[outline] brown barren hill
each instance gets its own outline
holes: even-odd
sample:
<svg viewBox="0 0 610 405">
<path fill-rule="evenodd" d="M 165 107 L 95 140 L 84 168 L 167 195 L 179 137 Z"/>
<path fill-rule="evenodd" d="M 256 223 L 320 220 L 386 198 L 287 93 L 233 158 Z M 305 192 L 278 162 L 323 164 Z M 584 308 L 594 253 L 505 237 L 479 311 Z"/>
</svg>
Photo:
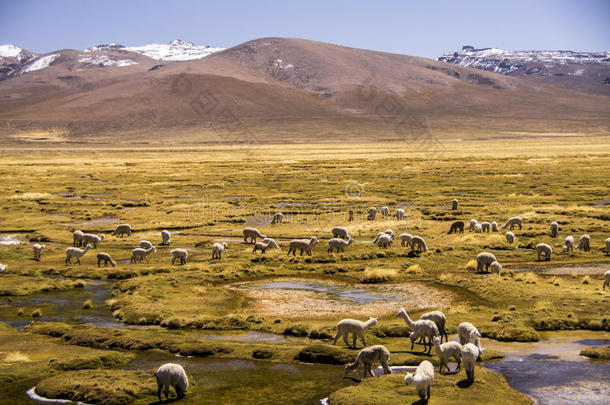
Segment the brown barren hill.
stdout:
<svg viewBox="0 0 610 405">
<path fill-rule="evenodd" d="M 82 61 L 93 54 L 72 50 L 52 52 L 58 55 L 48 67 L 0 81 L 0 143 L 35 144 L 141 143 L 155 145 L 226 143 L 279 143 L 387 140 L 410 140 L 425 136 L 466 139 L 575 133 L 607 135 L 610 121 L 609 98 L 584 94 L 494 73 L 450 65 L 430 59 L 351 48 L 301 39 L 265 38 L 245 43 L 198 60 L 179 62 L 156 61 L 137 53 L 123 50 L 96 52 L 98 64 Z M 125 66 L 104 66 L 104 58 L 136 62 Z"/>
</svg>

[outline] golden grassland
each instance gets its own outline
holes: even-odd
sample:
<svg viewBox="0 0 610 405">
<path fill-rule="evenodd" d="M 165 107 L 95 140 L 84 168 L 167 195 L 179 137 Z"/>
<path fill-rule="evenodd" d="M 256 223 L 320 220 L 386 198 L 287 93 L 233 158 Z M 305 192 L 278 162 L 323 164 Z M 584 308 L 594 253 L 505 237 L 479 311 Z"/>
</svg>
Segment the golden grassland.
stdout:
<svg viewBox="0 0 610 405">
<path fill-rule="evenodd" d="M 405 325 L 394 313 L 405 306 L 413 318 L 432 308 L 446 313 L 450 333 L 463 321 L 473 322 L 486 337 L 511 341 L 536 341 L 543 330 L 568 329 L 610 330 L 608 293 L 601 290 L 602 274 L 610 265 L 603 241 L 610 236 L 609 188 L 610 170 L 610 138 L 564 137 L 548 139 L 444 142 L 442 150 L 416 150 L 404 143 L 235 146 L 112 149 L 106 148 L 27 150 L 4 149 L 0 154 L 3 193 L 0 197 L 1 232 L 24 243 L 0 247 L 0 262 L 8 265 L 0 291 L 3 299 L 82 287 L 78 279 L 108 279 L 114 283 L 107 307 L 119 321 L 149 327 L 117 331 L 106 328 L 44 322 L 47 310 L 24 332 L 9 332 L 33 339 L 54 339 L 66 350 L 115 347 L 126 352 L 151 349 L 188 355 L 251 359 L 254 351 L 266 352 L 267 362 L 292 362 L 304 348 L 320 342 L 325 353 L 336 322 L 346 316 L 361 316 L 374 307 L 380 323 L 367 333 L 367 344 L 385 344 L 393 353 L 392 364 L 416 364 L 426 356 L 410 352 Z M 284 290 L 269 290 L 268 298 L 278 304 L 272 313 L 263 311 L 261 289 L 254 296 L 236 285 L 279 277 L 330 282 L 366 289 L 374 295 L 411 288 L 418 293 L 383 308 L 329 300 L 311 291 L 297 291 L 303 312 L 282 304 L 288 297 Z M 367 382 L 332 394 L 337 403 L 387 389 L 377 403 L 415 399 L 413 388 L 402 387 L 394 376 L 383 378 L 383 386 Z M 503 233 L 447 234 L 454 220 L 497 221 L 500 225 L 516 214 L 524 218 L 523 230 L 515 229 L 516 243 L 507 245 Z M 287 334 L 289 339 L 281 344 L 224 341 L 220 343 L 188 334 L 197 329 L 249 330 Z M 64 249 L 72 244 L 73 229 L 105 234 L 105 241 L 82 258 L 82 265 L 64 265 Z M 413 255 L 397 241 L 387 250 L 370 243 L 376 234 L 387 229 L 424 237 L 429 251 Z M 243 243 L 242 228 L 251 225 L 278 242 L 283 250 L 252 254 L 252 246 Z M 471 262 L 481 250 L 493 252 L 504 267 L 501 275 L 474 274 Z M 340 254 L 327 254 L 327 242 L 335 225 L 346 226 L 357 242 Z M 520 403 L 529 401 L 509 388 L 503 378 L 477 368 L 481 384 Z M 461 377 L 441 377 L 433 390 L 441 401 L 459 400 L 472 389 L 454 389 Z M 288 240 L 315 236 L 321 241 L 310 256 L 286 256 Z M 570 234 L 577 238 L 587 232 L 592 238 L 591 252 L 562 253 L 563 238 Z M 374 221 L 364 220 L 369 206 L 404 207 L 409 217 L 403 220 L 380 216 Z M 149 263 L 128 264 L 131 252 L 143 238 L 158 246 Z M 554 247 L 551 262 L 537 262 L 532 248 L 542 241 Z M 190 258 L 185 266 L 171 266 L 171 248 L 188 248 Z M 127 222 L 135 229 L 131 237 L 119 238 L 109 235 L 117 224 Z M 97 268 L 96 252 L 109 252 L 118 266 Z M 212 243 L 225 241 L 228 245 L 221 260 L 210 261 Z M 41 261 L 33 261 L 31 243 L 46 244 Z M 172 230 L 172 246 L 159 246 L 161 229 Z M 70 391 L 55 379 L 46 383 L 48 393 Z M 357 353 L 342 347 L 328 358 L 350 359 Z M 150 387 L 137 385 L 141 392 L 129 401 L 150 400 Z M 13 350 L 9 361 L 33 357 L 32 351 Z M 560 238 L 550 238 L 548 225 L 554 220 L 560 223 Z M 283 224 L 270 224 L 274 212 L 284 212 Z M 49 372 L 36 368 L 27 377 L 42 379 Z M 449 210 L 453 197 L 461 201 L 458 211 Z M 355 210 L 355 221 L 347 222 L 347 210 Z M 108 369 L 104 381 L 119 381 Z M 23 308 L 24 318 L 38 308 Z M 322 312 L 307 311 L 308 303 Z M 141 382 L 141 374 L 128 376 Z M 572 268 L 568 274 L 555 268 Z"/>
</svg>

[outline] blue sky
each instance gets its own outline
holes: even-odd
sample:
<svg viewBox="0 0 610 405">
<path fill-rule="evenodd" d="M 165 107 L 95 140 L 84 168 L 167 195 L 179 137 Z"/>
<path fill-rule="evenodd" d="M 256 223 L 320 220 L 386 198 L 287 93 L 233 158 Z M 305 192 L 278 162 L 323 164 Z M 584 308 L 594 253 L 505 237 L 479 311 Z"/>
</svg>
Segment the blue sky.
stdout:
<svg viewBox="0 0 610 405">
<path fill-rule="evenodd" d="M 361 48 L 436 58 L 445 52 L 456 50 L 467 44 L 477 47 L 494 47 L 506 49 L 565 49 L 585 51 L 610 50 L 610 0 L 507 1 L 499 2 L 493 0 L 467 1 L 404 0 L 400 1 L 316 1 L 186 1 L 126 0 L 122 1 L 30 0 L 0 0 L 0 44 L 11 43 L 36 52 L 44 53 L 63 48 L 83 49 L 96 44 L 115 42 L 130 46 L 151 43 L 165 43 L 177 38 L 203 45 L 230 47 L 249 40 L 268 36 L 297 37 Z"/>
</svg>

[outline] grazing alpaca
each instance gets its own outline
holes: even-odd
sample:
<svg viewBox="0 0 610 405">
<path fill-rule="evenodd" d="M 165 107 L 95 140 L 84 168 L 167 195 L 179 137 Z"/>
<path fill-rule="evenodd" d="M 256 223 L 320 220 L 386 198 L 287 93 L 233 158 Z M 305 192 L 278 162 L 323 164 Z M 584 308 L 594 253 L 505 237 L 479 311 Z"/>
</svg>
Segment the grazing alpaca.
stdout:
<svg viewBox="0 0 610 405">
<path fill-rule="evenodd" d="M 441 344 L 441 338 L 435 337 L 433 341 L 436 353 L 439 357 L 440 360 L 439 373 L 442 373 L 443 365 L 449 373 L 451 371 L 448 365 L 450 359 L 453 357 L 457 363 L 456 372 L 459 372 L 461 363 L 462 347 L 460 343 L 454 341 Z"/>
<path fill-rule="evenodd" d="M 164 393 L 167 401 L 170 387 L 174 387 L 178 399 L 183 398 L 188 389 L 189 385 L 188 378 L 184 369 L 181 365 L 172 363 L 166 363 L 160 367 L 154 374 L 156 378 L 158 386 L 158 390 L 157 394 L 160 402 L 162 401 L 161 396 L 162 389 L 164 388 Z"/>
<path fill-rule="evenodd" d="M 523 220 L 522 217 L 516 216 L 518 217 L 513 217 L 508 220 L 502 227 L 501 229 L 503 230 L 507 228 L 509 225 L 511 231 L 513 230 L 515 226 L 519 226 L 520 231 L 522 228 L 522 224 Z"/>
<path fill-rule="evenodd" d="M 467 376 L 467 380 L 470 382 L 474 381 L 474 374 L 476 362 L 479 357 L 480 359 L 480 352 L 479 348 L 475 345 L 471 343 L 468 343 L 463 346 L 462 351 L 462 360 L 465 371 Z"/>
<path fill-rule="evenodd" d="M 573 251 L 574 239 L 574 237 L 570 235 L 564 239 L 564 245 L 563 252 L 565 253 L 571 251 Z"/>
<path fill-rule="evenodd" d="M 420 363 L 415 372 L 415 374 L 407 373 L 405 376 L 404 381 L 406 385 L 415 384 L 417 393 L 422 401 L 423 399 L 426 403 L 430 398 L 430 388 L 431 384 L 434 379 L 434 367 L 431 362 L 425 360 Z"/>
<path fill-rule="evenodd" d="M 227 247 L 227 243 L 221 243 L 223 244 L 218 243 L 214 243 L 212 246 L 212 255 L 211 260 L 217 259 L 221 260 L 222 253 Z"/>
<path fill-rule="evenodd" d="M 34 256 L 34 260 L 40 261 L 42 252 L 45 248 L 45 245 L 35 244 L 33 245 L 32 245 Z"/>
<path fill-rule="evenodd" d="M 182 265 L 186 264 L 188 256 L 188 250 L 184 249 L 177 248 L 170 251 L 173 257 L 172 258 L 172 265 L 174 265 L 175 261 L 175 260 L 179 259 L 180 260 L 180 264 Z"/>
<path fill-rule="evenodd" d="M 610 290 L 610 270 L 609 270 L 604 273 L 604 278 L 602 290 L 605 290 L 606 286 L 608 286 Z"/>
<path fill-rule="evenodd" d="M 108 254 L 104 252 L 101 252 L 97 254 L 97 263 L 98 267 L 101 267 L 101 262 L 103 261 L 104 262 L 104 266 L 107 266 L 109 262 L 114 268 L 116 264 L 112 259 L 109 254 Z"/>
<path fill-rule="evenodd" d="M 407 218 L 408 216 L 404 210 L 405 209 L 399 208 L 397 210 L 396 208 L 395 216 L 397 220 L 401 220 Z"/>
<path fill-rule="evenodd" d="M 125 235 L 130 236 L 132 232 L 131 226 L 128 224 L 120 224 L 122 225 L 118 225 L 116 229 L 112 233 L 112 235 L 122 237 Z"/>
<path fill-rule="evenodd" d="M 351 333 L 353 336 L 353 347 L 356 348 L 357 339 L 359 336 L 362 341 L 364 346 L 366 346 L 364 335 L 365 331 L 369 328 L 377 324 L 377 318 L 371 318 L 365 322 L 353 319 L 344 319 L 339 322 L 336 327 L 336 334 L 333 341 L 333 346 L 337 341 L 342 336 L 345 343 L 349 348 L 348 335 Z"/>
<path fill-rule="evenodd" d="M 417 236 L 413 236 L 410 241 L 411 247 L 411 251 L 421 252 L 425 252 L 427 251 L 427 247 L 425 241 L 422 237 Z"/>
<path fill-rule="evenodd" d="M 264 239 L 266 238 L 265 235 L 261 234 L 257 229 L 253 228 L 245 228 L 243 229 L 244 241 L 246 243 L 255 243 L 257 238 Z M 248 237 L 250 240 L 250 242 L 248 242 Z"/>
<path fill-rule="evenodd" d="M 452 207 L 451 209 L 453 210 L 457 210 L 458 208 L 458 201 L 457 199 L 453 199 L 452 202 Z"/>
<path fill-rule="evenodd" d="M 70 247 L 65 250 L 66 254 L 66 260 L 65 258 L 66 265 L 67 265 L 71 264 L 71 260 L 73 256 L 77 259 L 75 263 L 80 265 L 81 263 L 81 259 L 85 254 L 88 250 L 93 249 L 93 246 L 88 244 L 89 245 L 86 245 L 84 249 L 80 249 L 75 247 Z"/>
<path fill-rule="evenodd" d="M 457 221 L 452 224 L 448 233 L 448 234 L 457 233 L 463 233 L 464 231 L 464 222 L 462 221 Z"/>
<path fill-rule="evenodd" d="M 302 256 L 304 251 L 311 256 L 311 251 L 313 247 L 319 243 L 318 239 L 314 236 L 309 240 L 294 240 L 290 241 L 289 245 L 289 249 L 287 255 L 290 255 L 291 251 L 293 254 L 293 256 L 296 256 L 296 251 L 300 249 L 300 255 Z"/>
<path fill-rule="evenodd" d="M 579 241 L 576 247 L 576 248 L 580 250 L 584 250 L 586 252 L 590 251 L 590 236 L 587 234 L 583 234 L 579 239 Z"/>
<path fill-rule="evenodd" d="M 346 365 L 345 370 L 346 374 L 356 369 L 360 364 L 364 370 L 363 379 L 369 377 L 373 377 L 374 375 L 372 367 L 374 363 L 379 362 L 383 368 L 384 374 L 391 374 L 391 370 L 388 363 L 390 355 L 389 349 L 381 345 L 375 345 L 373 346 L 362 349 L 357 356 L 354 362 Z"/>
<path fill-rule="evenodd" d="M 399 237 L 401 240 L 401 246 L 404 247 L 409 247 L 411 243 L 412 237 L 410 234 L 404 233 L 402 235 L 401 233 Z"/>
<path fill-rule="evenodd" d="M 256 242 L 254 245 L 253 253 L 256 253 L 257 250 L 260 250 L 264 255 L 268 248 L 274 248 L 280 250 L 280 248 L 276 242 L 272 239 L 271 238 L 267 238 L 260 242 Z"/>
<path fill-rule="evenodd" d="M 376 215 L 377 211 L 378 210 L 374 207 L 370 207 L 368 211 L 367 220 L 375 220 Z"/>
<path fill-rule="evenodd" d="M 412 330 L 410 336 L 411 344 L 412 342 L 411 350 L 413 350 L 415 341 L 420 337 L 424 337 L 424 347 L 428 346 L 428 354 L 430 353 L 432 346 L 432 338 L 440 334 L 436 325 L 433 321 L 426 319 L 421 319 L 415 322 L 411 320 L 404 308 L 398 312 L 396 316 L 402 318 L 406 323 Z M 429 339 L 427 344 L 425 340 L 426 336 Z"/>
<path fill-rule="evenodd" d="M 347 240 L 349 240 L 350 236 L 349 233 L 345 227 L 337 226 L 331 230 L 334 239 L 335 238 L 341 238 Z"/>
<path fill-rule="evenodd" d="M 283 221 L 283 214 L 278 212 L 279 213 L 275 213 L 271 222 L 271 224 L 275 224 L 282 223 Z"/>
<path fill-rule="evenodd" d="M 477 272 L 480 273 L 484 271 L 490 272 L 489 271 L 492 262 L 497 261 L 496 256 L 491 253 L 487 252 L 483 252 L 479 254 L 478 254 L 476 259 L 477 263 Z"/>
<path fill-rule="evenodd" d="M 348 221 L 353 221 L 354 219 L 354 212 L 351 208 L 348 212 Z"/>
<path fill-rule="evenodd" d="M 537 260 L 540 261 L 541 259 L 541 255 L 544 254 L 545 258 L 546 261 L 550 261 L 552 253 L 552 247 L 549 245 L 545 243 L 538 243 L 540 244 L 536 245 L 535 249 L 537 256 Z"/>
<path fill-rule="evenodd" d="M 550 225 L 550 236 L 553 237 L 558 237 L 559 235 L 559 225 L 556 221 L 552 221 Z"/>
<path fill-rule="evenodd" d="M 162 230 L 161 232 L 162 240 L 161 245 L 170 245 L 171 241 L 171 236 L 170 232 L 166 230 Z"/>
</svg>

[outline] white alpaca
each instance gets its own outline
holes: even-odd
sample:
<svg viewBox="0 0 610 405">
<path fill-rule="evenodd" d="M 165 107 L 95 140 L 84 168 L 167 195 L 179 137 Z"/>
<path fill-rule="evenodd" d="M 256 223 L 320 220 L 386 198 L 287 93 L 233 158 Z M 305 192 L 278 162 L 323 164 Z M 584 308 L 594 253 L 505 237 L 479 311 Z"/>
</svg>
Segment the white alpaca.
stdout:
<svg viewBox="0 0 610 405">
<path fill-rule="evenodd" d="M 227 247 L 227 243 L 221 243 L 223 244 L 218 243 L 214 243 L 212 246 L 212 255 L 211 260 L 217 259 L 221 259 L 222 253 Z"/>
<path fill-rule="evenodd" d="M 609 270 L 604 273 L 604 278 L 602 290 L 605 290 L 606 286 L 608 286 L 610 290 L 610 270 Z"/>
<path fill-rule="evenodd" d="M 125 235 L 130 236 L 132 232 L 131 226 L 128 224 L 121 224 L 117 226 L 117 228 L 112 233 L 112 235 L 122 237 Z"/>
<path fill-rule="evenodd" d="M 549 245 L 545 243 L 540 243 L 535 247 L 535 251 L 537 255 L 537 260 L 540 261 L 541 259 L 541 255 L 544 254 L 545 258 L 548 262 L 551 258 L 552 252 L 552 247 Z"/>
<path fill-rule="evenodd" d="M 336 250 L 338 254 L 340 252 L 344 252 L 344 249 L 356 241 L 352 238 L 351 238 L 347 241 L 344 240 L 339 238 L 331 238 L 328 242 L 328 253 L 330 254 L 335 250 Z"/>
<path fill-rule="evenodd" d="M 410 243 L 411 245 L 411 251 L 424 252 L 428 251 L 425 241 L 422 237 L 417 236 L 413 236 Z"/>
<path fill-rule="evenodd" d="M 457 210 L 458 208 L 458 201 L 457 199 L 453 199 L 452 202 L 452 207 L 451 209 L 453 210 Z"/>
<path fill-rule="evenodd" d="M 75 247 L 70 247 L 65 250 L 66 256 L 66 260 L 65 258 L 66 265 L 70 264 L 73 257 L 77 259 L 75 263 L 77 264 L 81 264 L 81 259 L 87 251 L 93 248 L 91 245 L 86 245 L 84 249 L 80 249 Z"/>
<path fill-rule="evenodd" d="M 333 346 L 341 336 L 348 347 L 349 347 L 348 337 L 351 332 L 353 339 L 353 347 L 356 348 L 357 338 L 360 337 L 364 346 L 366 345 L 364 334 L 367 329 L 377 324 L 377 318 L 372 318 L 365 322 L 353 319 L 344 319 L 339 322 L 336 326 L 336 334 L 333 341 Z"/>
<path fill-rule="evenodd" d="M 40 261 L 42 252 L 45 248 L 45 245 L 35 244 L 31 246 L 32 247 L 34 255 L 34 259 L 38 261 Z"/>
<path fill-rule="evenodd" d="M 483 252 L 479 254 L 478 254 L 476 258 L 477 264 L 477 272 L 480 273 L 485 271 L 489 272 L 490 265 L 495 261 L 497 261 L 496 256 L 491 253 L 487 252 Z"/>
<path fill-rule="evenodd" d="M 374 207 L 370 207 L 368 211 L 367 220 L 375 220 L 376 215 L 377 211 L 378 210 Z"/>
<path fill-rule="evenodd" d="M 368 347 L 361 350 L 353 363 L 347 364 L 345 368 L 345 375 L 356 369 L 360 364 L 364 370 L 363 378 L 372 377 L 374 376 L 374 372 L 372 368 L 373 364 L 379 362 L 383 370 L 384 374 L 390 374 L 392 373 L 388 363 L 390 356 L 390 351 L 385 347 L 381 345 L 376 345 Z"/>
<path fill-rule="evenodd" d="M 141 262 L 145 260 L 149 263 L 150 261 L 148 257 L 151 253 L 156 253 L 156 249 L 154 246 L 150 246 L 150 247 L 146 249 L 142 248 L 136 248 L 132 250 L 132 257 L 130 258 L 130 262 L 133 263 Z"/>
<path fill-rule="evenodd" d="M 576 247 L 576 248 L 580 250 L 584 250 L 586 252 L 590 251 L 590 236 L 587 234 L 583 234 L 579 239 L 579 241 Z"/>
<path fill-rule="evenodd" d="M 509 231 L 508 233 L 507 231 L 505 235 L 507 243 L 511 244 L 511 245 L 513 244 L 515 239 L 515 235 L 514 233 Z"/>
<path fill-rule="evenodd" d="M 161 232 L 162 240 L 161 245 L 170 245 L 171 241 L 171 235 L 169 231 L 167 230 L 162 230 Z"/>
<path fill-rule="evenodd" d="M 85 244 L 90 244 L 95 248 L 97 248 L 97 246 L 100 242 L 104 240 L 105 236 L 104 234 L 97 235 L 93 234 L 85 233 L 82 238 L 82 244 L 87 245 Z"/>
<path fill-rule="evenodd" d="M 458 325 L 457 331 L 460 344 L 463 346 L 468 343 L 473 343 L 481 352 L 482 350 L 480 342 L 481 335 L 477 328 L 471 323 L 467 322 L 463 322 Z"/>
<path fill-rule="evenodd" d="M 553 237 L 558 237 L 559 235 L 559 225 L 556 221 L 552 221 L 550 225 L 550 236 Z"/>
<path fill-rule="evenodd" d="M 431 311 L 421 315 L 419 319 L 429 320 L 433 321 L 436 325 L 439 332 L 441 339 L 441 343 L 444 335 L 446 341 L 448 341 L 448 332 L 445 326 L 446 324 L 446 317 L 444 313 L 440 311 Z"/>
<path fill-rule="evenodd" d="M 491 226 L 492 233 L 493 232 L 499 232 L 499 230 L 498 225 L 496 221 L 492 221 Z"/>
<path fill-rule="evenodd" d="M 415 322 L 411 320 L 404 308 L 398 312 L 396 316 L 402 318 L 405 322 L 412 330 L 410 334 L 410 338 L 412 345 L 410 350 L 413 350 L 415 342 L 419 337 L 424 337 L 424 347 L 428 346 L 428 353 L 430 353 L 432 345 L 432 337 L 439 335 L 439 331 L 435 323 L 431 320 L 425 319 L 421 319 Z M 428 338 L 428 342 L 426 342 L 425 338 Z"/>
<path fill-rule="evenodd" d="M 1 264 L 0 262 L 0 272 L 4 272 L 8 267 L 6 264 Z"/>
<path fill-rule="evenodd" d="M 378 247 L 383 248 L 388 248 L 391 246 L 392 242 L 391 236 L 385 233 L 381 233 L 379 234 L 378 234 L 374 241 L 374 242 Z"/>
<path fill-rule="evenodd" d="M 574 239 L 574 237 L 570 235 L 564 239 L 564 243 L 563 252 L 566 252 L 573 251 Z"/>
<path fill-rule="evenodd" d="M 84 234 L 82 231 L 78 230 L 77 230 L 73 232 L 73 246 L 82 246 L 82 239 Z"/>
<path fill-rule="evenodd" d="M 605 247 L 606 255 L 610 255 L 610 238 L 607 238 L 605 241 Z"/>
<path fill-rule="evenodd" d="M 404 381 L 406 385 L 415 384 L 416 390 L 418 394 L 421 399 L 427 402 L 430 397 L 430 387 L 434 378 L 434 367 L 431 362 L 425 360 L 420 363 L 415 372 L 415 374 L 407 373 L 405 376 Z"/>
<path fill-rule="evenodd" d="M 439 369 L 439 373 L 442 373 L 443 365 L 449 373 L 451 371 L 448 365 L 451 358 L 453 357 L 457 363 L 456 373 L 460 371 L 461 360 L 462 350 L 462 345 L 459 343 L 454 341 L 441 344 L 442 339 L 438 337 L 434 337 L 433 342 L 435 349 L 436 353 L 439 357 L 440 363 Z"/>
<path fill-rule="evenodd" d="M 394 232 L 390 229 L 389 229 L 384 232 L 384 233 L 390 236 L 391 237 L 391 241 L 393 242 L 395 238 L 395 236 Z"/>
<path fill-rule="evenodd" d="M 154 245 L 149 241 L 145 240 L 141 240 L 139 244 L 139 247 L 144 249 L 148 249 Z"/>
<path fill-rule="evenodd" d="M 474 376 L 476 361 L 480 356 L 480 352 L 479 348 L 475 345 L 471 343 L 468 343 L 463 346 L 462 351 L 462 361 L 467 377 L 470 382 L 474 381 Z"/>
<path fill-rule="evenodd" d="M 334 227 L 331 231 L 334 238 L 341 238 L 347 240 L 351 237 L 345 227 L 337 226 L 338 227 Z"/>
<path fill-rule="evenodd" d="M 282 213 L 278 212 L 279 213 L 275 213 L 271 222 L 271 224 L 278 224 L 283 222 L 283 217 L 284 217 Z"/>
<path fill-rule="evenodd" d="M 175 261 L 176 260 L 180 260 L 180 264 L 183 265 L 187 263 L 188 256 L 188 252 L 186 249 L 176 248 L 177 249 L 173 249 L 169 252 L 172 254 L 172 265 L 174 265 Z"/>
<path fill-rule="evenodd" d="M 256 242 L 254 245 L 253 253 L 256 253 L 257 250 L 260 250 L 264 255 L 268 248 L 272 248 L 280 250 L 279 246 L 274 240 L 270 238 L 266 238 L 261 242 Z"/>
<path fill-rule="evenodd" d="M 183 398 L 189 387 L 188 378 L 184 369 L 181 365 L 172 363 L 166 363 L 160 367 L 154 374 L 156 378 L 158 386 L 158 390 L 157 394 L 160 402 L 162 401 L 161 396 L 162 389 L 164 389 L 164 393 L 167 401 L 170 387 L 174 387 L 178 399 Z"/>
<path fill-rule="evenodd" d="M 384 216 L 389 216 L 390 214 L 390 210 L 388 206 L 384 206 L 380 208 L 380 213 Z"/>
<path fill-rule="evenodd" d="M 253 228 L 244 228 L 243 231 L 244 239 L 245 243 L 255 243 L 257 238 L 264 239 L 265 239 L 265 235 L 261 234 L 257 229 Z M 250 242 L 248 242 L 248 238 L 250 238 Z"/>
<path fill-rule="evenodd" d="M 117 264 L 114 262 L 109 254 L 104 252 L 101 252 L 97 254 L 97 263 L 98 267 L 101 267 L 101 262 L 103 261 L 104 262 L 104 266 L 107 266 L 109 262 L 114 268 Z"/>
<path fill-rule="evenodd" d="M 479 222 L 475 219 L 471 219 L 469 223 L 469 230 L 471 231 L 475 231 L 475 227 L 478 223 Z"/>
<path fill-rule="evenodd" d="M 296 255 L 296 251 L 300 249 L 301 257 L 304 251 L 311 256 L 311 251 L 313 247 L 319 243 L 318 239 L 314 236 L 309 240 L 294 240 L 290 241 L 289 245 L 289 249 L 287 255 L 288 255 L 292 252 L 294 257 Z"/>
<path fill-rule="evenodd" d="M 489 269 L 490 273 L 493 273 L 500 274 L 502 270 L 502 265 L 497 261 L 493 261 L 490 265 Z"/>
<path fill-rule="evenodd" d="M 474 232 L 477 233 L 481 233 L 483 232 L 483 228 L 481 224 L 480 223 L 476 223 L 478 224 L 475 224 L 474 228 Z"/>
<path fill-rule="evenodd" d="M 394 217 L 395 216 L 397 220 L 401 220 L 407 218 L 408 216 L 404 210 L 405 209 L 399 208 L 396 210 Z"/>
<path fill-rule="evenodd" d="M 410 234 L 404 233 L 402 235 L 401 233 L 399 237 L 401 241 L 401 246 L 405 246 L 409 247 L 411 243 L 412 237 Z"/>
<path fill-rule="evenodd" d="M 480 223 L 480 227 L 481 225 L 482 232 L 486 232 L 489 233 L 491 228 L 491 224 L 488 222 L 484 222 Z"/>
<path fill-rule="evenodd" d="M 508 220 L 502 227 L 501 229 L 503 230 L 510 226 L 510 230 L 513 230 L 515 226 L 519 226 L 520 231 L 522 228 L 522 224 L 523 220 L 522 217 L 516 216 L 518 217 L 513 217 Z"/>
</svg>

